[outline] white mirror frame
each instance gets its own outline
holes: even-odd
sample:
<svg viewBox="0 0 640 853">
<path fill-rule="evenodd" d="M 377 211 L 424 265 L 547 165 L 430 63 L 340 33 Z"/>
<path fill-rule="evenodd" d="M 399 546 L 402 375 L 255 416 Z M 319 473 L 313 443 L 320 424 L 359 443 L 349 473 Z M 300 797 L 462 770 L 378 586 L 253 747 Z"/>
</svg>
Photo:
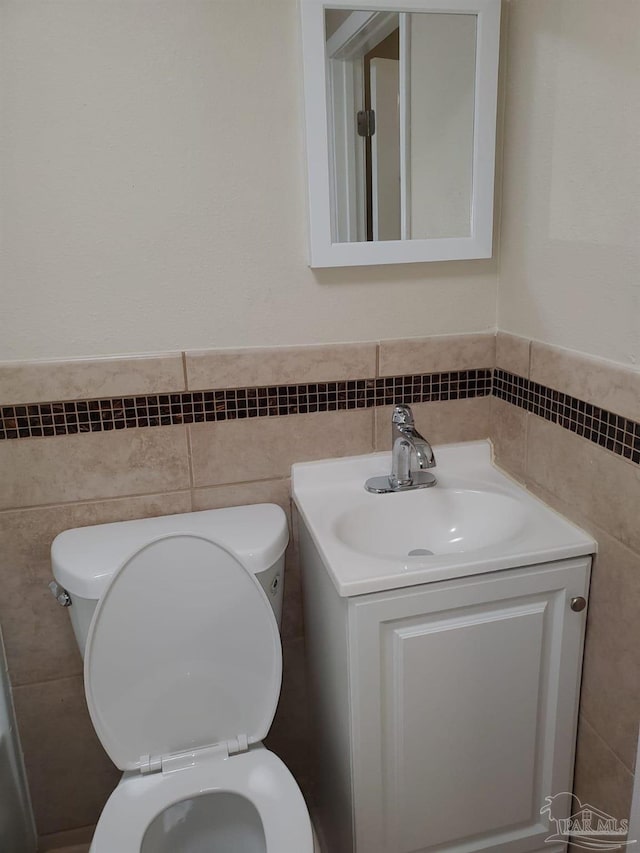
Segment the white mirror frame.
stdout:
<svg viewBox="0 0 640 853">
<path fill-rule="evenodd" d="M 496 121 L 501 0 L 450 0 L 410 2 L 399 0 L 300 0 L 302 38 L 308 187 L 310 268 L 488 258 L 492 257 Z M 471 224 L 471 233 L 468 237 L 332 243 L 330 150 L 329 131 L 329 97 L 325 31 L 325 9 L 341 9 L 366 11 L 423 12 L 477 15 L 477 34 Z"/>
</svg>

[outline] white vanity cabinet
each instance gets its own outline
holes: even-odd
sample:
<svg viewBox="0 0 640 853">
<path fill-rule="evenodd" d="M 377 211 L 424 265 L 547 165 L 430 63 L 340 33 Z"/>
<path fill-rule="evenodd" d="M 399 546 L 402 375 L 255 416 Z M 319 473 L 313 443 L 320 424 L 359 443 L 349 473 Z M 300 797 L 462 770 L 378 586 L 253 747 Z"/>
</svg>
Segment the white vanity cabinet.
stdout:
<svg viewBox="0 0 640 853">
<path fill-rule="evenodd" d="M 564 843 L 544 843 L 555 827 L 541 811 L 548 796 L 571 790 L 585 620 L 591 557 L 585 556 L 348 597 L 339 595 L 304 521 L 300 518 L 300 541 L 303 572 L 308 669 L 318 751 L 318 803 L 320 823 L 329 853 L 411 853 L 491 851 L 495 853 L 559 852 L 567 849 Z"/>
</svg>

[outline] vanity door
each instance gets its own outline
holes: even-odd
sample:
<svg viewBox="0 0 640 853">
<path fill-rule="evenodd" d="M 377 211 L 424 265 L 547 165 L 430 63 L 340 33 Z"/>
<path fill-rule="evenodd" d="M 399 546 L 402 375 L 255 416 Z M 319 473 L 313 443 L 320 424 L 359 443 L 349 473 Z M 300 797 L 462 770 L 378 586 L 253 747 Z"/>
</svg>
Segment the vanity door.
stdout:
<svg viewBox="0 0 640 853">
<path fill-rule="evenodd" d="M 517 853 L 565 851 L 564 843 L 544 843 L 553 830 L 542 810 L 547 796 L 571 790 L 583 640 L 586 611 L 574 612 L 571 599 L 587 596 L 590 558 L 583 558 L 372 595 L 350 600 L 350 646 L 354 811 L 357 853 L 418 853 L 422 851 Z"/>
</svg>

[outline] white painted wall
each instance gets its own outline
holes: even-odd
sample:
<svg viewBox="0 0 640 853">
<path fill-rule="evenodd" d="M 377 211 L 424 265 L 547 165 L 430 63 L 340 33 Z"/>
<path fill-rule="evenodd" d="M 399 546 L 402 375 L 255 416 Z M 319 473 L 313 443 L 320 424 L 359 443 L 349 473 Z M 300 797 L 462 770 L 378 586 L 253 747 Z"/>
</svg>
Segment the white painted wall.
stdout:
<svg viewBox="0 0 640 853">
<path fill-rule="evenodd" d="M 0 83 L 3 102 L 0 173 L 3 251 L 1 261 L 0 360 L 67 357 L 204 347 L 323 342 L 487 330 L 495 325 L 496 263 L 487 261 L 310 271 L 307 262 L 299 24 L 295 0 L 6 0 L 1 4 Z"/>
<path fill-rule="evenodd" d="M 640 367 L 640 4 L 635 0 L 511 0 L 509 17 L 507 88 L 498 322 L 501 329 Z"/>
</svg>

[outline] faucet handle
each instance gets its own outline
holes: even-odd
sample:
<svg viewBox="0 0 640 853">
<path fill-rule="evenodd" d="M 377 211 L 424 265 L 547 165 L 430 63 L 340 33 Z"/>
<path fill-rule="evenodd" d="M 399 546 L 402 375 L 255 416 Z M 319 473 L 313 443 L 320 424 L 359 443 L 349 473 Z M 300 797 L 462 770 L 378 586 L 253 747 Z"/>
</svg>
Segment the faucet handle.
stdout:
<svg viewBox="0 0 640 853">
<path fill-rule="evenodd" d="M 397 426 L 414 426 L 414 418 L 410 406 L 406 405 L 396 405 L 393 410 L 392 417 L 392 425 Z"/>
</svg>

